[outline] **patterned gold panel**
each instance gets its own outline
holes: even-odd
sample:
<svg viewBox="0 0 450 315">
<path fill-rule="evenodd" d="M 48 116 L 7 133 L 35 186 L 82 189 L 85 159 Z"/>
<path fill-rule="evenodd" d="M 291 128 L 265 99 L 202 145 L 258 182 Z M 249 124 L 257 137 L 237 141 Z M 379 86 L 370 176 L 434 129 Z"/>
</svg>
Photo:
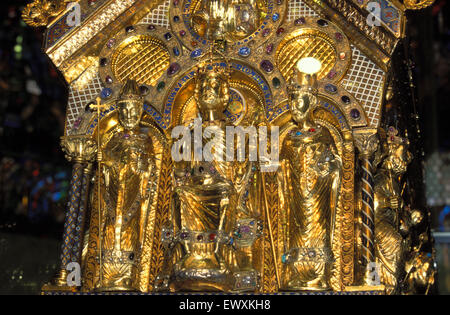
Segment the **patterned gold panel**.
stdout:
<svg viewBox="0 0 450 315">
<path fill-rule="evenodd" d="M 146 84 L 151 86 L 155 85 L 157 81 L 169 66 L 170 60 L 170 55 L 163 43 L 159 40 L 150 36 L 141 35 L 141 36 L 132 37 L 123 42 L 113 55 L 112 60 L 112 69 L 114 76 L 122 82 L 124 82 L 128 79 L 134 79 L 140 84 Z"/>
<path fill-rule="evenodd" d="M 287 81 L 291 79 L 293 72 L 293 70 L 299 60 L 305 57 L 313 57 L 321 61 L 322 65 L 322 68 L 318 75 L 319 80 L 325 77 L 335 65 L 338 57 L 335 49 L 330 38 L 325 33 L 311 29 L 302 29 L 293 33 L 281 42 L 278 50 L 276 59 L 281 72 Z"/>
</svg>

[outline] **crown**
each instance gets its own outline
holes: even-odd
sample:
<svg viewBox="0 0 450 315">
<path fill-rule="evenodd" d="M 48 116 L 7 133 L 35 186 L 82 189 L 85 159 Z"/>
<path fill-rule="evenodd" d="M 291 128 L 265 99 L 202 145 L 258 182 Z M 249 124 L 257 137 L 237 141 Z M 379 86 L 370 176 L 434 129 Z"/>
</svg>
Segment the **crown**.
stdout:
<svg viewBox="0 0 450 315">
<path fill-rule="evenodd" d="M 120 93 L 119 100 L 124 101 L 124 100 L 137 101 L 142 101 L 143 99 L 139 90 L 138 84 L 135 80 L 131 80 L 129 79 L 122 88 Z"/>
<path fill-rule="evenodd" d="M 409 141 L 405 138 L 398 136 L 398 131 L 395 127 L 391 126 L 387 128 L 387 143 L 390 144 L 409 144 Z"/>
<path fill-rule="evenodd" d="M 219 51 L 211 47 L 210 51 L 206 54 L 199 60 L 199 65 L 197 66 L 196 77 L 209 76 L 217 76 L 227 81 L 230 79 L 231 74 L 232 70 L 231 69 L 231 65 L 228 58 Z"/>
</svg>

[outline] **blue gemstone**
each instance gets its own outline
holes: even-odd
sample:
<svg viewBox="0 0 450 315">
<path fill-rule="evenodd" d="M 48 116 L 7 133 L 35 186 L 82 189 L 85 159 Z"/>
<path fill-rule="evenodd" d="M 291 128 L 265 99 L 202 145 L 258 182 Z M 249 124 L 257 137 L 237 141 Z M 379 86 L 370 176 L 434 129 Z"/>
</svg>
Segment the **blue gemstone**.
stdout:
<svg viewBox="0 0 450 315">
<path fill-rule="evenodd" d="M 282 255 L 282 263 L 286 263 L 286 255 L 284 255 L 286 254 Z"/>
<path fill-rule="evenodd" d="M 331 84 L 326 84 L 324 88 L 325 90 L 326 91 L 331 94 L 336 94 L 338 90 L 338 89 L 335 85 Z"/>
<path fill-rule="evenodd" d="M 104 88 L 101 92 L 100 97 L 101 95 L 101 98 L 105 99 L 111 96 L 113 91 L 111 90 L 113 89 L 108 88 Z"/>
<path fill-rule="evenodd" d="M 296 134 L 296 136 L 300 136 L 303 134 L 299 131 L 297 131 Z"/>
<path fill-rule="evenodd" d="M 172 38 L 172 34 L 170 33 L 166 33 L 164 36 L 167 41 L 171 40 Z"/>
<path fill-rule="evenodd" d="M 278 21 L 278 20 L 280 16 L 277 12 L 276 15 L 275 13 L 272 17 L 272 19 L 274 22 Z"/>
<path fill-rule="evenodd" d="M 180 21 L 180 17 L 178 16 L 174 16 L 173 20 L 175 21 L 173 22 L 179 22 Z"/>
<path fill-rule="evenodd" d="M 175 56 L 179 56 L 180 54 L 180 50 L 176 47 L 174 47 L 173 50 L 173 52 Z"/>
<path fill-rule="evenodd" d="M 202 49 L 197 49 L 193 51 L 192 50 L 191 57 L 192 58 L 194 59 L 200 57 L 203 53 Z"/>
<path fill-rule="evenodd" d="M 248 47 L 243 47 L 239 49 L 239 55 L 243 57 L 248 57 L 251 53 L 251 49 Z"/>
</svg>

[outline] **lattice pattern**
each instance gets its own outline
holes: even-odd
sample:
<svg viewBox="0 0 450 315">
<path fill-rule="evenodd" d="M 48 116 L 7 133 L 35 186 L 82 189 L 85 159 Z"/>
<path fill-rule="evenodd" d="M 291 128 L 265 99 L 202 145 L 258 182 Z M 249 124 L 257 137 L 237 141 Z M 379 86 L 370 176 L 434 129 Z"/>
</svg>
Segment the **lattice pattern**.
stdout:
<svg viewBox="0 0 450 315">
<path fill-rule="evenodd" d="M 380 116 L 380 108 L 382 100 L 383 84 L 385 73 L 374 63 L 368 58 L 358 49 L 352 45 L 353 57 L 352 64 L 348 72 L 341 83 L 362 105 L 369 119 L 370 125 L 375 127 L 379 124 Z"/>
<path fill-rule="evenodd" d="M 435 151 L 427 160 L 425 164 L 425 174 L 426 194 L 428 206 L 439 206 L 450 205 L 450 152 L 436 153 Z"/>
<path fill-rule="evenodd" d="M 166 0 L 166 1 L 155 9 L 141 21 L 137 24 L 151 24 L 164 27 L 169 29 L 169 16 L 168 9 L 169 11 L 170 0 Z"/>
<path fill-rule="evenodd" d="M 291 0 L 289 1 L 288 10 L 288 18 L 287 16 L 288 21 L 293 21 L 298 18 L 301 17 L 320 16 L 302 1 L 300 0 Z"/>
<path fill-rule="evenodd" d="M 96 97 L 98 97 L 100 92 L 102 88 L 102 84 L 98 75 L 96 75 L 87 85 L 85 89 L 79 91 L 73 86 L 76 86 L 76 83 L 72 84 L 71 88 L 70 88 L 68 104 L 67 114 L 66 129 L 69 134 L 73 124 L 76 120 L 83 112 L 87 104 L 92 101 L 95 101 Z"/>
</svg>

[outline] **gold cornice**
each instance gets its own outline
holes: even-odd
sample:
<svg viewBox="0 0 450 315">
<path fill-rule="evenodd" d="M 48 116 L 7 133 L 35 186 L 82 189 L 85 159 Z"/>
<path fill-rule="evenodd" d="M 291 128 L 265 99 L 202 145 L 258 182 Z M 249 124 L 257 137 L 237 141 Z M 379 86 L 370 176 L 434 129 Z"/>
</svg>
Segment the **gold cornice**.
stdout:
<svg viewBox="0 0 450 315">
<path fill-rule="evenodd" d="M 344 8 L 351 6 L 353 13 L 357 13 L 358 16 L 351 16 L 351 19 L 344 16 L 343 12 L 332 8 L 326 1 L 320 0 L 304 0 L 310 7 L 325 16 L 340 27 L 350 39 L 353 44 L 357 47 L 384 71 L 387 72 L 390 66 L 391 55 L 395 49 L 397 42 L 396 38 L 382 28 L 373 28 L 374 32 L 374 39 L 369 38 L 364 32 L 363 27 L 358 27 L 358 18 L 360 19 L 366 20 L 366 16 L 362 14 L 361 9 L 346 1 L 342 1 L 340 5 Z M 366 26 L 364 22 L 361 26 Z"/>
<path fill-rule="evenodd" d="M 135 24 L 143 18 L 153 9 L 160 4 L 162 0 L 145 1 L 145 0 L 111 0 L 106 2 L 100 7 L 96 11 L 93 15 L 84 21 L 82 25 L 71 32 L 59 43 L 53 47 L 49 48 L 46 52 L 53 62 L 63 74 L 66 80 L 69 84 L 82 74 L 86 69 L 92 65 L 92 60 L 96 60 L 102 48 L 108 39 L 112 37 L 122 29 L 129 25 Z"/>
</svg>

